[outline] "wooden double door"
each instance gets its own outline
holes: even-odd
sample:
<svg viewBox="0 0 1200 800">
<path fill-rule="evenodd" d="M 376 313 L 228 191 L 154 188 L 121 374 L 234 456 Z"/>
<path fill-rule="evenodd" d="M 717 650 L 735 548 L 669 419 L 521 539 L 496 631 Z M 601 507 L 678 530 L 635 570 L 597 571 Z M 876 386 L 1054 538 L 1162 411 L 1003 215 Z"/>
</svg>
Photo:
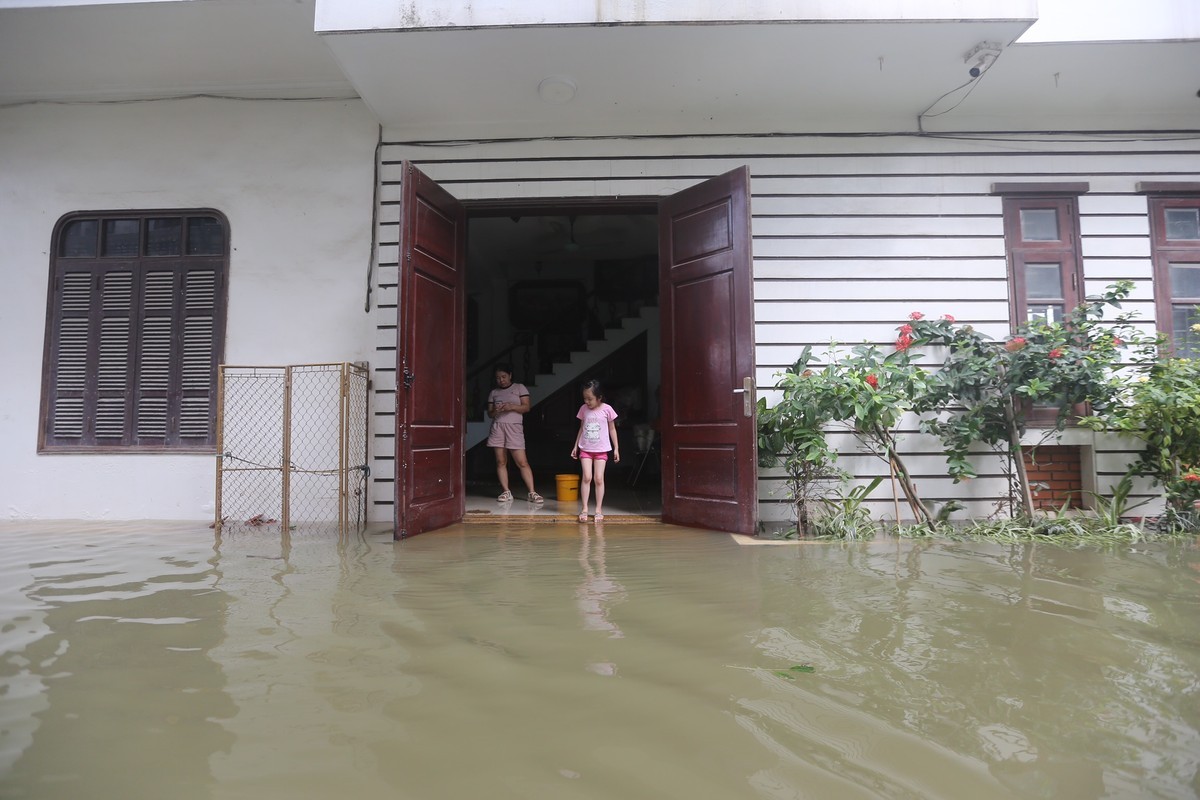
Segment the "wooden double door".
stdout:
<svg viewBox="0 0 1200 800">
<path fill-rule="evenodd" d="M 752 534 L 757 512 L 756 426 L 754 400 L 754 329 L 748 168 L 743 167 L 661 199 L 658 206 L 661 343 L 661 433 L 664 523 Z M 397 342 L 395 538 L 400 539 L 458 522 L 464 517 L 465 363 L 466 212 L 460 202 L 408 162 L 403 167 Z"/>
</svg>

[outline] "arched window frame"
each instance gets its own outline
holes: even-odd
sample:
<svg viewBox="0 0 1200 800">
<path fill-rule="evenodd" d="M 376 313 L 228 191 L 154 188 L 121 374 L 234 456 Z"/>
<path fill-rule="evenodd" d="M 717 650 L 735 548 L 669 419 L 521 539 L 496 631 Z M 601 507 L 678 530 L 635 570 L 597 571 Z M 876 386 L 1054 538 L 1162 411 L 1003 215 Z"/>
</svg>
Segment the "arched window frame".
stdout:
<svg viewBox="0 0 1200 800">
<path fill-rule="evenodd" d="M 217 365 L 223 361 L 230 245 L 228 220 L 215 209 L 81 211 L 67 214 L 56 223 L 52 236 L 38 449 L 41 453 L 215 452 L 216 435 Z"/>
</svg>

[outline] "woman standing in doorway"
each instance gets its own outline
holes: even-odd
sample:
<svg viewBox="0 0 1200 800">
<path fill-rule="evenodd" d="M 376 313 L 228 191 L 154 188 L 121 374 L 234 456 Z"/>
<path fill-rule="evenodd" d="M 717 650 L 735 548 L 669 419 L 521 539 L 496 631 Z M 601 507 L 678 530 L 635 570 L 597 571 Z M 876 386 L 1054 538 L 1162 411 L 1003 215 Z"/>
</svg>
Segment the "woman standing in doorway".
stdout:
<svg viewBox="0 0 1200 800">
<path fill-rule="evenodd" d="M 499 502 L 511 502 L 514 498 L 509 486 L 508 456 L 510 452 L 528 492 L 527 501 L 535 503 L 544 503 L 543 497 L 536 492 L 531 468 L 527 460 L 523 427 L 523 415 L 529 412 L 531 407 L 528 389 L 522 384 L 512 382 L 512 365 L 500 362 L 495 368 L 494 377 L 496 387 L 489 394 L 487 402 L 487 412 L 492 421 L 487 443 L 495 453 L 497 475 L 503 492 L 497 498 Z"/>
<path fill-rule="evenodd" d="M 604 482 L 605 467 L 611 449 L 614 462 L 620 462 L 619 443 L 615 427 L 616 411 L 605 402 L 600 382 L 592 378 L 582 385 L 583 404 L 576 415 L 580 420 L 580 427 L 571 457 L 580 460 L 582 473 L 581 486 L 582 510 L 578 519 L 585 524 L 588 520 L 588 509 L 591 487 L 595 484 L 596 500 L 594 521 L 599 522 L 603 520 L 602 505 L 605 491 Z"/>
</svg>

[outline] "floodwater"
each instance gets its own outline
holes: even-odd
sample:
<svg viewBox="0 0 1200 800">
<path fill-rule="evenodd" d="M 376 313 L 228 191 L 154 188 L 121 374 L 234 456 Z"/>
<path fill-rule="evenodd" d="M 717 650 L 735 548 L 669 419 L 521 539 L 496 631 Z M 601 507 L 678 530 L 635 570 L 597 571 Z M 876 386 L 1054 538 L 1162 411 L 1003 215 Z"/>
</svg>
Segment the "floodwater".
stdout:
<svg viewBox="0 0 1200 800">
<path fill-rule="evenodd" d="M 220 535 L 199 525 L 128 526 L 0 524 L 0 796 L 7 799 L 372 798 L 835 798 L 1182 798 L 1200 794 L 1200 550 L 1194 542 L 1137 546 L 1119 551 L 983 543 L 894 541 L 744 547 L 727 535 L 656 525 L 513 524 L 458 527 L 393 544 L 388 534 L 331 534 L 245 529 Z"/>
</svg>

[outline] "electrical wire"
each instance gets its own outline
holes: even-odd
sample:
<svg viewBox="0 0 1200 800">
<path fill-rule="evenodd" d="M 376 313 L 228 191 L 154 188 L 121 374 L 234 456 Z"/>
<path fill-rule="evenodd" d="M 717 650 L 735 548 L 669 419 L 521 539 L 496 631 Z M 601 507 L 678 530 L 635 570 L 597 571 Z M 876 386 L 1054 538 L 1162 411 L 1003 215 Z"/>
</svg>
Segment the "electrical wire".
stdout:
<svg viewBox="0 0 1200 800">
<path fill-rule="evenodd" d="M 917 115 L 916 120 L 919 135 L 925 135 L 923 124 L 924 118 L 941 116 L 954 110 L 965 101 L 980 83 L 998 59 L 997 56 L 992 58 L 988 64 L 968 81 L 944 93 Z M 948 96 L 968 86 L 970 87 L 954 105 L 940 112 L 930 113 L 930 110 Z"/>
</svg>

